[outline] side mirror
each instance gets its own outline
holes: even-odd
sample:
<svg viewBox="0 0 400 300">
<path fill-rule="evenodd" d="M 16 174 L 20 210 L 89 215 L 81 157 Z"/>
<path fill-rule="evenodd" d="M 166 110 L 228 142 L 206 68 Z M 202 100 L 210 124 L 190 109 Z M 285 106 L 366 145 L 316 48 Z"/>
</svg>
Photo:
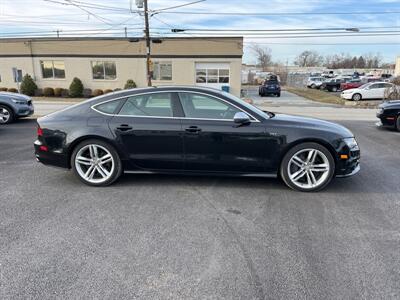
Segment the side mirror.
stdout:
<svg viewBox="0 0 400 300">
<path fill-rule="evenodd" d="M 234 116 L 234 123 L 238 124 L 239 125 L 247 124 L 251 122 L 250 119 L 250 117 L 245 113 L 241 112 L 237 112 Z"/>
</svg>

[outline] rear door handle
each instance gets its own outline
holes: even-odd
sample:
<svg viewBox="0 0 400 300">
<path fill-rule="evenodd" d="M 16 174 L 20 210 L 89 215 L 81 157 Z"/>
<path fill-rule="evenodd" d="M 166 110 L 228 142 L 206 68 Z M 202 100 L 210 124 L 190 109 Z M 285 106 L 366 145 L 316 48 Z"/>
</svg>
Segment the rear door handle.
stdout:
<svg viewBox="0 0 400 300">
<path fill-rule="evenodd" d="M 186 127 L 185 131 L 191 133 L 197 133 L 201 132 L 201 128 L 200 128 L 196 126 L 191 126 L 187 128 Z"/>
<path fill-rule="evenodd" d="M 117 130 L 122 131 L 128 131 L 133 129 L 134 128 L 127 124 L 122 124 L 117 127 L 116 128 Z"/>
</svg>

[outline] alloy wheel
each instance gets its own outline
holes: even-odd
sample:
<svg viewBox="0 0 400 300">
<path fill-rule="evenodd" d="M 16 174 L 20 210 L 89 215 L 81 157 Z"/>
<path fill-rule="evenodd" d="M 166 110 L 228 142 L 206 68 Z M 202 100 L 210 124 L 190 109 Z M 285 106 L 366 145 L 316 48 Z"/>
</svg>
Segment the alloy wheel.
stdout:
<svg viewBox="0 0 400 300">
<path fill-rule="evenodd" d="M 315 149 L 302 149 L 294 154 L 291 158 L 288 164 L 287 169 L 288 174 L 291 181 L 294 185 L 300 188 L 305 189 L 312 189 L 316 188 L 325 183 L 330 173 L 330 166 L 329 161 L 327 157 L 324 153 L 319 150 Z"/>
<path fill-rule="evenodd" d="M 0 123 L 4 124 L 8 123 L 11 117 L 11 114 L 9 110 L 3 107 L 0 107 Z"/>
<path fill-rule="evenodd" d="M 76 170 L 81 177 L 83 179 L 88 182 L 96 184 L 102 183 L 110 179 L 113 174 L 115 166 L 114 158 L 108 149 L 100 145 L 94 144 L 89 144 L 81 148 L 76 155 L 75 162 Z"/>
</svg>

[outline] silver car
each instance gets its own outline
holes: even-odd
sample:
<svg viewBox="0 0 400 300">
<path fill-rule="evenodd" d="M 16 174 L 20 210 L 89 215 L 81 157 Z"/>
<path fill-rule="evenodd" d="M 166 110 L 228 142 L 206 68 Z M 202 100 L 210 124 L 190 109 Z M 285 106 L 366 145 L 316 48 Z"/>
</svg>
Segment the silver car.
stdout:
<svg viewBox="0 0 400 300">
<path fill-rule="evenodd" d="M 32 99 L 28 96 L 21 94 L 5 92 L 0 92 L 0 125 L 10 123 L 19 118 L 31 116 L 34 112 L 34 108 L 32 103 Z"/>
</svg>

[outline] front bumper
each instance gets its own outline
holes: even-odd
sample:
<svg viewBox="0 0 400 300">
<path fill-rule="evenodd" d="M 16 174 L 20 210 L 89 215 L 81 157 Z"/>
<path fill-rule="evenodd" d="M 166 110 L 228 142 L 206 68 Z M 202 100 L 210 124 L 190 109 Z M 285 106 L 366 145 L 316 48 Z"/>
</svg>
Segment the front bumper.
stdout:
<svg viewBox="0 0 400 300">
<path fill-rule="evenodd" d="M 30 105 L 22 105 L 17 107 L 16 112 L 16 116 L 20 118 L 24 117 L 28 117 L 34 114 L 34 108 L 32 104 L 28 104 Z"/>
<path fill-rule="evenodd" d="M 348 93 L 344 93 L 342 92 L 340 96 L 341 98 L 346 100 L 350 100 L 352 99 L 352 95 L 354 94 Z"/>
<path fill-rule="evenodd" d="M 281 92 L 281 89 L 279 88 L 275 88 L 261 87 L 260 89 L 260 93 L 267 94 L 277 94 Z"/>
</svg>

